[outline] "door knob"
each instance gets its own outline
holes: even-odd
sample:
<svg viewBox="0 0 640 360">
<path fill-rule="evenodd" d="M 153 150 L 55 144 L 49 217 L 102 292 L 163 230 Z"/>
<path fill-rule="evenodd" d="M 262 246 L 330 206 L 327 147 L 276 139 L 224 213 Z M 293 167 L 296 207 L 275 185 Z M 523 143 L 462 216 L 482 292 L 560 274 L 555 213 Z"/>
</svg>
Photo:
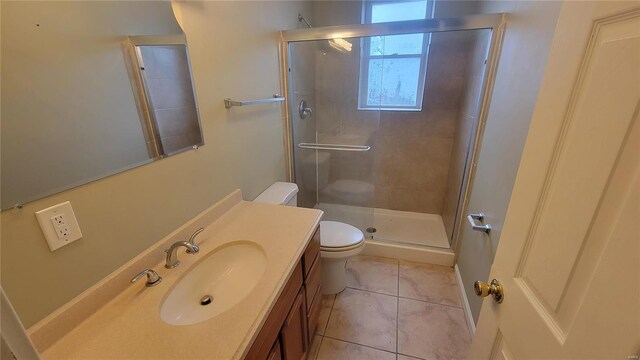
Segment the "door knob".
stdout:
<svg viewBox="0 0 640 360">
<path fill-rule="evenodd" d="M 480 281 L 476 281 L 474 284 L 474 290 L 476 295 L 480 297 L 484 297 L 492 295 L 494 299 L 497 303 L 501 303 L 504 299 L 504 294 L 503 289 L 501 284 L 497 279 L 493 279 L 490 284 Z"/>
</svg>

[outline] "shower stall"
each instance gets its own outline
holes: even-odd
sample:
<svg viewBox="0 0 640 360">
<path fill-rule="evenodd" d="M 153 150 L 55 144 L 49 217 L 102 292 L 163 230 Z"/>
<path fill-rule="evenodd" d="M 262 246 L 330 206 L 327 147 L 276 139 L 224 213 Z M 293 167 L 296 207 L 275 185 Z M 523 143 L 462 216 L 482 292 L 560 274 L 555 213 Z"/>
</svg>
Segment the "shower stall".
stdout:
<svg viewBox="0 0 640 360">
<path fill-rule="evenodd" d="M 365 252 L 452 265 L 456 236 L 462 220 L 473 172 L 474 157 L 478 150 L 503 26 L 503 14 L 485 14 L 456 18 L 415 20 L 289 30 L 281 32 L 282 81 L 287 93 L 286 130 L 288 177 L 300 188 L 298 206 L 318 208 L 325 212 L 324 219 L 348 223 L 362 230 L 367 240 Z"/>
</svg>

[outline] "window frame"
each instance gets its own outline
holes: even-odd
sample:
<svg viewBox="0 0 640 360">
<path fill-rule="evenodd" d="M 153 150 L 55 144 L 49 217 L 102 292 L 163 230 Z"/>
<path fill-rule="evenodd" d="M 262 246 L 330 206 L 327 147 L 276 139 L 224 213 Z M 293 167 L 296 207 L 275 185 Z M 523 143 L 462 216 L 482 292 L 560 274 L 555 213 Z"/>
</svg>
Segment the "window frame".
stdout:
<svg viewBox="0 0 640 360">
<path fill-rule="evenodd" d="M 363 111 L 422 111 L 423 100 L 426 83 L 426 75 L 428 55 L 431 42 L 431 33 L 423 33 L 422 54 L 410 54 L 370 55 L 371 43 L 371 37 L 360 38 L 360 69 L 358 89 L 358 110 Z M 400 59 L 402 58 L 420 58 L 420 64 L 418 84 L 416 95 L 416 104 L 408 106 L 404 105 L 367 105 L 369 82 L 369 64 L 371 59 Z M 374 5 L 406 3 L 425 0 L 364 0 L 362 22 L 368 24 L 372 23 L 372 11 Z M 426 9 L 424 19 L 428 19 L 433 18 L 434 4 L 434 0 L 426 0 Z"/>
</svg>

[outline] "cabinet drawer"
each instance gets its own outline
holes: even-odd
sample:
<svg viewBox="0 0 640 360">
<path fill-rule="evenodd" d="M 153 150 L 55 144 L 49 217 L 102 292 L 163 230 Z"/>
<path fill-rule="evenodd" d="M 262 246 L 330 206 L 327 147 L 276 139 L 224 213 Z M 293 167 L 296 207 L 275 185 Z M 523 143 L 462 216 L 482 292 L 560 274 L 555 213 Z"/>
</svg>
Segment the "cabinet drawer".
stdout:
<svg viewBox="0 0 640 360">
<path fill-rule="evenodd" d="M 316 329 L 318 325 L 320 312 L 322 307 L 322 296 L 319 290 L 308 312 L 308 333 L 309 339 L 307 340 L 311 343 L 315 334 Z"/>
<path fill-rule="evenodd" d="M 321 284 L 321 259 L 319 255 L 313 264 L 305 281 L 305 289 L 307 305 L 307 310 L 309 310 L 313 301 L 315 296 L 318 296 L 319 291 Z"/>
<path fill-rule="evenodd" d="M 307 278 L 316 258 L 319 258 L 320 244 L 320 227 L 318 226 L 303 256 L 303 263 L 304 275 L 305 279 Z"/>
</svg>

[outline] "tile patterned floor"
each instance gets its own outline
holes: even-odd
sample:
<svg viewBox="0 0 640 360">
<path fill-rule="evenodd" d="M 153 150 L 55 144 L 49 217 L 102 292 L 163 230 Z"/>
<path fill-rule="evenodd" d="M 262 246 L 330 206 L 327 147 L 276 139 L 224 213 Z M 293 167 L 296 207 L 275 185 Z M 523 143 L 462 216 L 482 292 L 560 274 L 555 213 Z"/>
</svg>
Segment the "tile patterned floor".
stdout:
<svg viewBox="0 0 640 360">
<path fill-rule="evenodd" d="M 318 328 L 308 355 L 308 360 L 333 359 L 357 360 L 362 359 L 399 360 L 464 359 L 469 349 L 471 340 L 460 299 L 458 286 L 452 268 L 401 261 L 395 259 L 367 256 L 356 256 L 347 262 L 347 289 L 337 295 L 324 295 Z"/>
</svg>

